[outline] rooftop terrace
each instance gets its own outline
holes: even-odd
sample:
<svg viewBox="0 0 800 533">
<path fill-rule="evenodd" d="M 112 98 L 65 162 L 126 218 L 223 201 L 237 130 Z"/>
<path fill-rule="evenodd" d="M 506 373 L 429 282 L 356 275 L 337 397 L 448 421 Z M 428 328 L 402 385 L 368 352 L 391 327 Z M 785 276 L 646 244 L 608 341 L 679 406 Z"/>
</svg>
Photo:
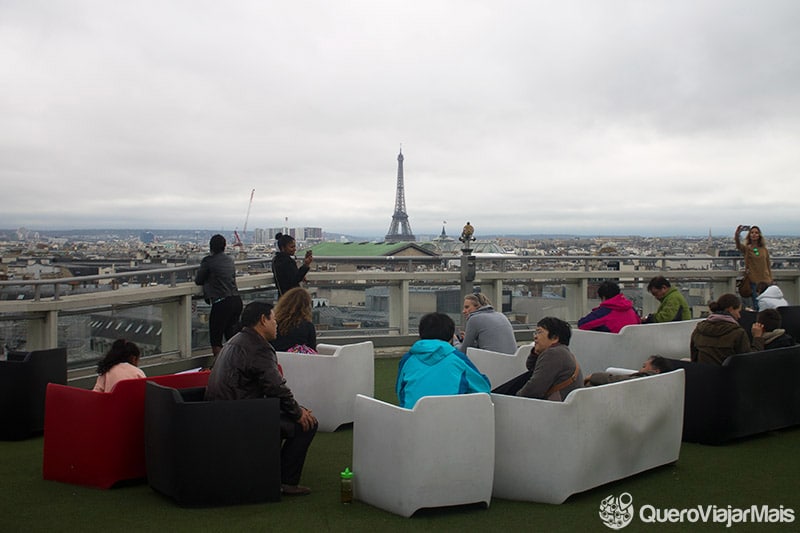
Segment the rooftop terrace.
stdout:
<svg viewBox="0 0 800 533">
<path fill-rule="evenodd" d="M 681 509 L 711 506 L 749 509 L 751 505 L 792 508 L 796 516 L 800 509 L 797 475 L 800 470 L 800 428 L 778 431 L 716 447 L 686 443 L 682 444 L 680 461 L 570 497 L 562 506 L 493 499 L 488 510 L 478 506 L 421 510 L 408 520 L 357 501 L 348 507 L 339 503 L 338 473 L 352 462 L 352 426 L 345 426 L 334 433 L 319 433 L 310 450 L 302 481 L 314 490 L 309 497 L 285 498 L 280 503 L 208 508 L 180 508 L 150 489 L 144 482 L 130 483 L 106 491 L 42 480 L 42 437 L 16 442 L 0 442 L 0 532 L 73 531 L 293 531 L 493 531 L 498 529 L 531 530 L 551 532 L 606 531 L 597 514 L 601 499 L 628 491 L 637 510 L 646 503 L 658 509 Z M 398 360 L 394 358 L 379 358 L 375 360 L 376 398 L 395 403 L 394 385 Z M 644 524 L 637 515 L 625 531 L 726 531 L 725 523 Z M 797 531 L 796 524 L 734 524 L 733 531 Z"/>
</svg>

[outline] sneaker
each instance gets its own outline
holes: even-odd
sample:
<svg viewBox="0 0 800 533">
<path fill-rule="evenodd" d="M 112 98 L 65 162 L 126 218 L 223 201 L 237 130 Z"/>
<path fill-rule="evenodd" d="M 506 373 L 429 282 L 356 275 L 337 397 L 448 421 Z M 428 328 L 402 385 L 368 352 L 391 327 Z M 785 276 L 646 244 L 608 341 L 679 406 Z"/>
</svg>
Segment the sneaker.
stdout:
<svg viewBox="0 0 800 533">
<path fill-rule="evenodd" d="M 291 496 L 300 495 L 307 495 L 311 493 L 311 489 L 308 487 L 300 485 L 293 485 L 281 484 L 281 491 L 283 495 Z"/>
</svg>

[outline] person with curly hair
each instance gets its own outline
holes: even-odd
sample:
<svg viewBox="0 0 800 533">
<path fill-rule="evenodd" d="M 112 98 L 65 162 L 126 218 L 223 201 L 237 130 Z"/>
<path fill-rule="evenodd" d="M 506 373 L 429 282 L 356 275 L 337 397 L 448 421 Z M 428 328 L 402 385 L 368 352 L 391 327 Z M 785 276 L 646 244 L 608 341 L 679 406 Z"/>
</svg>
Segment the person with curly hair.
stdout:
<svg viewBox="0 0 800 533">
<path fill-rule="evenodd" d="M 125 339 L 119 339 L 114 342 L 109 350 L 98 363 L 98 376 L 93 390 L 99 392 L 111 392 L 116 384 L 120 381 L 128 379 L 146 378 L 145 374 L 138 366 L 140 355 L 140 350 L 136 344 Z"/>
<path fill-rule="evenodd" d="M 278 301 L 275 308 L 275 314 L 277 322 L 277 338 L 271 342 L 276 351 L 283 351 L 303 353 L 316 353 L 316 331 L 312 321 L 311 307 L 312 303 L 309 293 L 304 288 L 296 287 L 284 293 Z"/>
</svg>

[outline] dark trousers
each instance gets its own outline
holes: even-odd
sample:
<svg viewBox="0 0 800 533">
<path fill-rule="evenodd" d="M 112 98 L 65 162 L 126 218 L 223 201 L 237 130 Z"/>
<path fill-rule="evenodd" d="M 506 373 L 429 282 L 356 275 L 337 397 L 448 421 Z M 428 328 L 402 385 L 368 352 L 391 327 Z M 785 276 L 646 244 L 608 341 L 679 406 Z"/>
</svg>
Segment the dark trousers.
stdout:
<svg viewBox="0 0 800 533">
<path fill-rule="evenodd" d="M 291 485 L 296 485 L 299 483 L 307 453 L 318 427 L 317 423 L 307 431 L 304 431 L 301 425 L 290 417 L 282 413 L 281 416 L 281 436 L 284 440 L 281 452 L 281 480 L 282 484 Z"/>
<path fill-rule="evenodd" d="M 515 396 L 520 389 L 529 381 L 532 375 L 533 371 L 528 371 L 516 377 L 515 377 L 492 390 L 493 393 Z"/>
<path fill-rule="evenodd" d="M 234 336 L 240 330 L 239 319 L 243 306 L 240 296 L 237 295 L 228 297 L 223 300 L 213 304 L 211 310 L 209 317 L 210 346 L 222 346 L 223 340 L 223 336 L 227 340 Z"/>
</svg>

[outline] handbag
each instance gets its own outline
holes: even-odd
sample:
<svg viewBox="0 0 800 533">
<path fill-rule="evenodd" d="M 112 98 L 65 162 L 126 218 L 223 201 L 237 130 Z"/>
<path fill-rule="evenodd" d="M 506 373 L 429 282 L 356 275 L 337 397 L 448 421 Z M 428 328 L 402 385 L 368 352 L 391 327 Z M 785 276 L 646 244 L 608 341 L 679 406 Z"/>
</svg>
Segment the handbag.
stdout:
<svg viewBox="0 0 800 533">
<path fill-rule="evenodd" d="M 748 298 L 752 296 L 752 289 L 751 282 L 749 276 L 749 272 L 745 272 L 743 276 L 737 279 L 736 284 L 737 290 L 740 295 L 745 298 Z"/>
<path fill-rule="evenodd" d="M 317 354 L 318 352 L 314 349 L 304 344 L 299 344 L 293 346 L 286 351 L 290 353 L 307 354 Z"/>
</svg>

